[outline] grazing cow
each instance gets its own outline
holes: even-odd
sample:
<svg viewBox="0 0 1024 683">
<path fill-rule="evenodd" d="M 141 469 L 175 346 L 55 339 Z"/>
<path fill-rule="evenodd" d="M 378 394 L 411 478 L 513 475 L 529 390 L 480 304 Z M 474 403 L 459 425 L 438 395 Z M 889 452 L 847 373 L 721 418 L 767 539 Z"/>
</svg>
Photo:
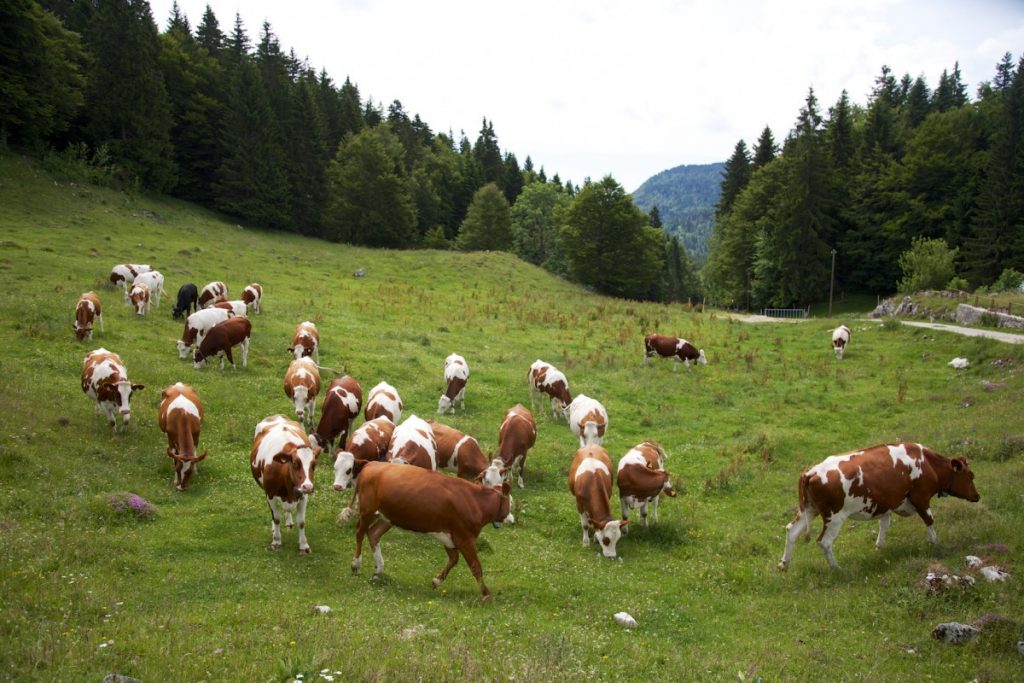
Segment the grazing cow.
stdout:
<svg viewBox="0 0 1024 683">
<path fill-rule="evenodd" d="M 244 301 L 240 300 L 235 300 L 231 301 L 220 301 L 213 304 L 210 308 L 218 308 L 231 311 L 233 315 L 243 316 L 247 314 L 247 307 Z"/>
<path fill-rule="evenodd" d="M 172 309 L 172 315 L 173 319 L 179 319 L 183 316 L 188 316 L 192 312 L 198 311 L 198 292 L 196 286 L 192 283 L 186 283 L 180 287 L 177 293 L 177 302 Z"/>
<path fill-rule="evenodd" d="M 394 423 L 387 416 L 381 416 L 365 423 L 350 436 L 345 449 L 337 451 L 334 466 L 335 472 L 334 489 L 340 492 L 352 485 L 365 465 L 369 462 L 385 460 L 388 449 L 395 427 Z M 348 506 L 339 513 L 337 521 L 344 523 L 350 518 L 358 504 L 357 496 L 353 496 Z"/>
<path fill-rule="evenodd" d="M 90 352 L 84 357 L 81 385 L 86 395 L 95 400 L 97 413 L 102 409 L 111 428 L 115 427 L 117 411 L 122 416 L 122 429 L 126 429 L 131 416 L 130 399 L 134 392 L 144 389 L 144 384 L 133 384 L 129 381 L 126 369 L 119 355 L 102 348 Z"/>
<path fill-rule="evenodd" d="M 161 296 L 167 292 L 164 289 L 164 276 L 158 271 L 153 270 L 147 272 L 141 273 L 137 276 L 132 283 L 133 286 L 143 284 L 149 288 L 152 301 L 155 306 L 159 307 Z M 126 286 L 126 302 L 129 298 L 128 289 Z"/>
<path fill-rule="evenodd" d="M 227 300 L 228 287 L 223 281 L 214 281 L 205 285 L 199 294 L 198 305 L 200 309 L 206 308 L 221 300 Z"/>
<path fill-rule="evenodd" d="M 536 442 L 536 424 L 532 413 L 519 403 L 505 411 L 499 431 L 498 449 L 496 457 L 500 458 L 507 469 L 509 478 L 516 477 L 519 488 L 524 488 L 523 471 L 528 451 Z"/>
<path fill-rule="evenodd" d="M 540 393 L 550 397 L 553 418 L 566 417 L 566 409 L 572 400 L 569 390 L 568 382 L 564 374 L 552 365 L 538 359 L 531 365 L 528 377 L 530 387 L 531 409 L 535 409 L 535 394 Z"/>
<path fill-rule="evenodd" d="M 180 359 L 185 359 L 190 348 L 194 346 L 199 347 L 206 335 L 215 325 L 228 319 L 233 315 L 230 311 L 214 308 L 201 310 L 187 317 L 181 339 L 176 342 Z"/>
<path fill-rule="evenodd" d="M 342 446 L 346 443 L 351 422 L 361 413 L 362 391 L 358 381 L 347 375 L 331 382 L 324 396 L 320 420 L 315 432 L 309 435 L 312 442 L 330 452 L 333 448 L 335 439 L 339 439 Z"/>
<path fill-rule="evenodd" d="M 293 401 L 297 418 L 307 427 L 312 425 L 315 415 L 316 397 L 318 396 L 321 385 L 321 379 L 317 366 L 311 359 L 303 358 L 291 362 L 284 377 L 283 387 L 285 395 Z"/>
<path fill-rule="evenodd" d="M 287 350 L 297 359 L 304 357 L 315 357 L 316 363 L 320 364 L 319 347 L 319 334 L 315 324 L 309 321 L 305 321 L 298 324 L 293 334 L 292 344 Z"/>
<path fill-rule="evenodd" d="M 839 569 L 832 552 L 832 546 L 846 519 L 879 519 L 879 530 L 875 549 L 883 548 L 892 512 L 905 517 L 915 513 L 925 522 L 929 541 L 937 547 L 938 541 L 930 506 L 931 497 L 950 495 L 976 503 L 980 497 L 974 485 L 974 475 L 965 458 L 948 459 L 917 443 L 896 443 L 876 446 L 844 454 L 831 456 L 801 474 L 798 486 L 798 511 L 794 520 L 786 527 L 787 535 L 785 550 L 779 565 L 779 570 L 785 570 L 790 561 L 795 540 L 802 534 L 809 531 L 809 523 L 818 515 L 822 515 L 823 527 L 817 541 L 832 569 Z"/>
<path fill-rule="evenodd" d="M 149 311 L 150 305 L 150 289 L 145 283 L 137 283 L 132 285 L 129 295 L 131 304 L 135 313 L 140 316 L 144 316 Z"/>
<path fill-rule="evenodd" d="M 260 308 L 263 290 L 261 285 L 257 283 L 252 283 L 245 287 L 242 295 L 242 299 L 248 307 L 251 307 L 256 314 L 262 313 Z"/>
<path fill-rule="evenodd" d="M 465 411 L 465 388 L 469 374 L 468 364 L 462 356 L 452 353 L 444 361 L 444 377 L 446 385 L 445 392 L 441 395 L 438 405 L 438 415 L 448 412 L 455 413 L 455 402 L 460 400 L 463 411 Z"/>
<path fill-rule="evenodd" d="M 84 341 L 86 337 L 92 341 L 94 321 L 98 322 L 101 332 L 103 331 L 102 309 L 98 296 L 95 292 L 90 291 L 82 294 L 76 304 L 74 328 L 77 340 Z"/>
<path fill-rule="evenodd" d="M 583 394 L 579 394 L 568 407 L 569 425 L 572 433 L 579 438 L 581 447 L 588 445 L 602 445 L 608 422 L 608 415 L 603 405 L 595 399 L 590 398 Z"/>
<path fill-rule="evenodd" d="M 582 543 L 585 547 L 590 545 L 589 529 L 593 528 L 603 555 L 610 558 L 616 557 L 616 544 L 628 524 L 628 519 L 613 520 L 610 513 L 610 498 L 612 487 L 611 461 L 606 451 L 600 445 L 588 445 L 580 448 L 576 453 L 571 464 L 568 477 L 569 489 L 575 498 L 583 533 Z"/>
<path fill-rule="evenodd" d="M 194 355 L 194 367 L 199 370 L 205 363 L 208 358 L 221 355 L 221 369 L 224 369 L 224 355 L 235 370 L 231 349 L 238 344 L 241 348 L 242 366 L 246 368 L 251 330 L 251 323 L 247 317 L 241 316 L 233 316 L 213 326 L 196 348 Z"/>
<path fill-rule="evenodd" d="M 411 467 L 403 467 L 390 463 L 373 462 L 366 465 L 357 481 L 357 494 L 360 500 L 360 514 L 356 529 L 356 547 L 351 571 L 358 572 L 361 565 L 361 550 L 364 536 L 368 536 L 375 563 L 374 576 L 382 574 L 384 564 L 379 540 L 393 525 L 406 530 L 432 535 L 444 545 L 448 556 L 446 565 L 432 582 L 435 588 L 441 585 L 461 553 L 480 587 L 482 598 L 487 601 L 492 595 L 484 582 L 482 568 L 477 555 L 476 539 L 483 527 L 490 522 L 497 527 L 509 512 L 508 483 L 499 489 Z"/>
<path fill-rule="evenodd" d="M 309 555 L 310 549 L 305 532 L 305 516 L 309 495 L 314 492 L 314 473 L 317 457 L 321 451 L 319 447 L 311 445 L 300 424 L 277 415 L 266 419 L 255 437 L 250 456 L 252 476 L 265 492 L 272 517 L 272 550 L 278 550 L 281 546 L 280 517 L 284 516 L 285 525 L 291 528 L 293 511 L 299 528 L 298 537 L 298 548 L 300 553 Z"/>
<path fill-rule="evenodd" d="M 109 279 L 113 286 L 118 286 L 125 288 L 130 284 L 134 282 L 135 277 L 141 273 L 151 271 L 151 266 L 147 264 L 118 264 L 113 267 L 110 274 Z"/>
<path fill-rule="evenodd" d="M 846 325 L 841 325 L 832 332 L 832 345 L 837 359 L 842 360 L 844 355 L 845 347 L 849 344 L 851 336 L 851 331 Z"/>
<path fill-rule="evenodd" d="M 412 415 L 395 428 L 386 458 L 390 462 L 409 464 L 426 469 L 437 470 L 437 463 L 436 444 L 432 429 L 428 423 L 415 415 Z"/>
<path fill-rule="evenodd" d="M 200 435 L 201 424 L 204 418 L 204 408 L 194 388 L 179 382 L 164 389 L 161 395 L 161 403 L 159 409 L 159 425 L 161 430 L 167 434 L 168 442 L 167 454 L 175 461 L 175 486 L 178 491 L 184 491 L 199 462 L 206 458 L 207 450 L 197 457 L 196 453 Z"/>
<path fill-rule="evenodd" d="M 435 440 L 437 459 L 437 468 L 447 470 L 455 473 L 461 478 L 473 481 L 488 467 L 489 462 L 476 439 L 452 427 L 437 422 L 433 420 L 428 420 L 428 424 L 431 428 Z"/>
<path fill-rule="evenodd" d="M 639 508 L 643 521 L 644 530 L 648 528 L 647 511 L 648 504 L 652 509 L 654 523 L 658 523 L 658 505 L 662 491 L 669 497 L 675 497 L 676 493 L 670 482 L 670 474 L 664 470 L 664 461 L 667 456 L 664 450 L 656 441 L 646 441 L 629 450 L 619 461 L 616 476 L 623 519 L 629 520 L 629 508 Z"/>
<path fill-rule="evenodd" d="M 385 416 L 396 424 L 401 420 L 402 413 L 404 406 L 400 396 L 395 388 L 386 382 L 379 382 L 369 393 L 364 416 L 366 421 L 373 420 L 378 417 Z"/>
<path fill-rule="evenodd" d="M 677 370 L 678 365 L 681 361 L 689 370 L 691 361 L 696 364 L 707 365 L 707 359 L 703 349 L 698 349 L 692 344 L 684 339 L 656 334 L 648 334 L 645 338 L 645 365 L 655 353 L 664 358 L 675 357 L 673 371 Z"/>
</svg>

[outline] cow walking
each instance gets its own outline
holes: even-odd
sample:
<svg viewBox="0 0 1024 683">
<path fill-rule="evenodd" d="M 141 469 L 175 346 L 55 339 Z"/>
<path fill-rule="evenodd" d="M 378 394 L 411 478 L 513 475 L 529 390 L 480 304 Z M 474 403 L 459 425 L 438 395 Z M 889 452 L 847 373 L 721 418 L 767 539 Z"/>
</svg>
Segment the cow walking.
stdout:
<svg viewBox="0 0 1024 683">
<path fill-rule="evenodd" d="M 84 357 L 81 384 L 84 393 L 95 402 L 96 413 L 103 411 L 112 430 L 116 427 L 116 414 L 120 413 L 122 420 L 122 429 L 126 430 L 131 417 L 130 399 L 133 393 L 144 389 L 144 384 L 133 384 L 128 378 L 128 374 L 124 364 L 119 355 L 102 348 L 90 352 Z"/>
<path fill-rule="evenodd" d="M 198 291 L 196 285 L 192 283 L 186 283 L 181 286 L 177 292 L 176 303 L 172 310 L 172 318 L 177 320 L 184 316 L 186 317 L 199 310 L 198 301 Z"/>
<path fill-rule="evenodd" d="M 502 423 L 499 428 L 498 448 L 496 457 L 500 459 L 507 470 L 509 479 L 516 478 L 518 487 L 524 488 L 523 472 L 528 451 L 533 447 L 536 441 L 536 423 L 531 412 L 519 403 L 505 411 Z"/>
<path fill-rule="evenodd" d="M 468 364 L 462 356 L 452 353 L 444 361 L 444 378 L 446 386 L 444 393 L 440 396 L 438 406 L 437 414 L 443 414 L 447 412 L 455 413 L 455 403 L 460 400 L 463 411 L 465 411 L 465 388 L 469 374 Z"/>
<path fill-rule="evenodd" d="M 76 304 L 74 328 L 78 341 L 84 341 L 87 337 L 91 342 L 93 335 L 94 321 L 99 323 L 100 331 L 103 332 L 103 322 L 101 305 L 97 294 L 93 290 L 82 294 Z"/>
<path fill-rule="evenodd" d="M 167 436 L 168 442 L 167 455 L 175 461 L 175 486 L 178 491 L 184 491 L 199 462 L 206 458 L 207 454 L 206 450 L 200 455 L 196 456 L 200 435 L 201 425 L 205 414 L 203 406 L 194 388 L 179 382 L 164 389 L 161 395 L 161 403 L 159 409 L 159 427 Z"/>
<path fill-rule="evenodd" d="M 789 564 L 796 539 L 809 530 L 809 523 L 820 514 L 824 523 L 817 541 L 832 569 L 840 568 L 832 554 L 832 546 L 846 520 L 878 519 L 880 524 L 875 549 L 883 548 L 892 513 L 903 516 L 918 515 L 925 524 L 929 541 L 937 547 L 938 541 L 930 506 L 931 499 L 936 495 L 950 495 L 976 503 L 980 497 L 974 485 L 974 476 L 965 458 L 947 459 L 918 443 L 900 443 L 876 446 L 844 454 L 831 456 L 801 473 L 798 485 L 798 513 L 786 529 L 786 546 L 778 569 L 785 570 Z"/>
<path fill-rule="evenodd" d="M 588 445 L 602 445 L 604 437 L 608 424 L 608 415 L 606 410 L 600 402 L 580 393 L 572 402 L 567 409 L 570 429 L 579 439 L 581 447 Z"/>
<path fill-rule="evenodd" d="M 837 359 L 842 360 L 844 356 L 845 348 L 849 344 L 851 336 L 851 331 L 846 325 L 840 325 L 832 332 L 832 345 Z"/>
<path fill-rule="evenodd" d="M 658 523 L 658 506 L 662 492 L 669 497 L 675 497 L 676 493 L 670 481 L 670 474 L 664 470 L 664 461 L 668 457 L 661 445 L 653 441 L 644 441 L 628 451 L 620 460 L 618 464 L 616 477 L 623 519 L 629 520 L 629 510 L 639 508 L 644 529 L 648 529 L 648 505 L 651 509 L 654 523 Z M 629 529 L 623 528 L 624 533 Z"/>
<path fill-rule="evenodd" d="M 549 396 L 553 417 L 567 419 L 567 409 L 572 401 L 568 381 L 563 373 L 550 364 L 538 359 L 531 365 L 528 377 L 530 387 L 531 409 L 535 409 L 535 395 L 539 394 Z"/>
<path fill-rule="evenodd" d="M 673 371 L 677 370 L 678 365 L 681 361 L 688 370 L 692 369 L 690 363 L 706 365 L 707 359 L 703 349 L 698 349 L 691 343 L 684 339 L 656 334 L 649 334 L 644 338 L 645 354 L 644 363 L 648 363 L 651 357 L 655 355 L 666 358 L 674 357 Z"/>
<path fill-rule="evenodd" d="M 611 515 L 610 500 L 612 485 L 611 461 L 607 453 L 602 447 L 596 445 L 582 446 L 575 454 L 569 470 L 568 480 L 569 488 L 575 499 L 583 534 L 582 543 L 585 547 L 590 545 L 589 531 L 593 528 L 595 538 L 599 544 L 603 555 L 609 558 L 615 558 L 617 542 L 628 524 L 628 519 L 614 520 Z"/>
</svg>

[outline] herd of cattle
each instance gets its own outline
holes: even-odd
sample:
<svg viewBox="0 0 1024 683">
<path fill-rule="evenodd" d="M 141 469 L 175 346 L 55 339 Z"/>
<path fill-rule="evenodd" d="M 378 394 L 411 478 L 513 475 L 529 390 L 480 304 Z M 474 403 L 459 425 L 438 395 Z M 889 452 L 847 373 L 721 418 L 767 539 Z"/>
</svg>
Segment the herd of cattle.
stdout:
<svg viewBox="0 0 1024 683">
<path fill-rule="evenodd" d="M 334 490 L 355 489 L 349 506 L 339 514 L 339 522 L 357 514 L 354 572 L 360 568 L 363 537 L 368 536 L 377 574 L 383 571 L 380 538 L 392 526 L 435 536 L 445 547 L 449 561 L 433 581 L 439 586 L 462 553 L 485 598 L 489 596 L 476 550 L 476 538 L 485 524 L 514 523 L 510 490 L 513 480 L 521 489 L 527 454 L 536 441 L 537 427 L 532 411 L 519 403 L 506 410 L 499 428 L 498 449 L 490 462 L 475 438 L 440 422 L 407 415 L 398 390 L 382 381 L 369 391 L 364 407 L 361 384 L 348 375 L 332 380 L 324 392 L 318 421 L 315 413 L 321 388 L 319 334 L 314 322 L 299 323 L 287 350 L 292 358 L 283 378 L 284 393 L 293 401 L 296 420 L 273 414 L 256 425 L 250 457 L 251 474 L 266 496 L 272 519 L 272 549 L 281 548 L 281 523 L 298 526 L 298 552 L 310 553 L 305 533 L 305 514 L 318 457 L 333 450 Z M 832 456 L 800 474 L 797 518 L 786 527 L 786 548 L 778 568 L 786 569 L 796 540 L 819 514 L 824 522 L 818 542 L 830 565 L 838 568 L 831 547 L 846 519 L 879 519 L 878 549 L 882 547 L 892 514 L 921 516 L 932 543 L 937 543 L 929 502 L 937 494 L 979 500 L 966 459 L 948 459 L 919 444 L 898 443 Z M 592 532 L 605 557 L 616 557 L 617 542 L 628 530 L 630 510 L 639 509 L 646 529 L 649 507 L 656 524 L 660 495 L 675 496 L 663 446 L 649 439 L 627 451 L 615 468 L 602 444 L 610 421 L 602 403 L 581 393 L 573 397 L 565 374 L 539 359 L 527 371 L 532 410 L 548 398 L 553 419 L 566 421 L 579 442 L 567 479 L 581 521 L 583 546 L 590 545 Z M 219 355 L 234 367 L 232 348 L 239 347 L 245 368 L 252 325 L 247 312 L 259 313 L 263 290 L 256 282 L 246 287 L 240 300 L 229 301 L 225 283 L 216 281 L 199 290 L 192 283 L 180 287 L 172 315 L 186 320 L 177 348 L 182 360 L 192 351 L 195 369 Z M 195 388 L 180 382 L 162 389 L 158 423 L 168 440 L 167 455 L 175 461 L 175 487 L 182 492 L 207 452 L 196 454 L 205 412 Z M 125 430 L 131 417 L 130 397 L 145 386 L 131 382 L 121 357 L 101 347 L 85 356 L 81 386 L 114 429 L 118 412 Z M 146 265 L 122 264 L 113 267 L 109 282 L 124 289 L 125 301 L 143 316 L 165 295 L 163 275 Z M 645 338 L 645 364 L 653 355 L 674 359 L 674 365 L 707 364 L 705 352 L 684 339 L 649 333 Z M 465 358 L 453 352 L 444 361 L 445 389 L 438 401 L 438 414 L 454 413 L 458 403 L 464 411 L 469 368 Z M 101 304 L 95 292 L 85 292 L 77 303 L 74 327 L 78 340 L 92 339 L 94 322 L 103 331 Z M 831 334 L 836 357 L 842 359 L 852 333 L 843 324 Z M 622 518 L 613 517 L 611 506 L 612 483 L 617 483 Z M 365 422 L 357 429 L 349 431 L 362 410 Z"/>
</svg>

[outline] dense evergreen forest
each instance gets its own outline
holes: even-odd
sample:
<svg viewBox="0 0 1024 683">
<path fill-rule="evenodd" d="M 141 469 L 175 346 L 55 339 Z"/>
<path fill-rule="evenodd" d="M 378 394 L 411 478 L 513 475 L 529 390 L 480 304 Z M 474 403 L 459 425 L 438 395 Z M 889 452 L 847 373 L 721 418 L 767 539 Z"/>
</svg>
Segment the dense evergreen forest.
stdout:
<svg viewBox="0 0 1024 683">
<path fill-rule="evenodd" d="M 1024 267 L 1024 59 L 1016 63 L 1008 52 L 996 66 L 993 79 L 978 86 L 976 99 L 970 101 L 958 67 L 943 72 L 934 91 L 922 76 L 897 78 L 889 67 L 883 67 L 866 105 L 852 104 L 845 90 L 824 117 L 812 88 L 780 150 L 770 129 L 765 128 L 751 152 L 741 139 L 726 164 L 708 261 L 702 273 L 709 298 L 719 304 L 750 308 L 801 305 L 827 298 L 833 249 L 836 253 L 836 286 L 851 291 L 891 293 L 903 282 L 918 282 L 900 268 L 917 260 L 904 254 L 947 254 L 954 267 L 936 286 L 978 287 L 999 280 L 1017 282 Z"/>
<path fill-rule="evenodd" d="M 942 239 L 956 257 L 956 275 L 976 285 L 992 282 L 1007 268 L 1024 269 L 1024 62 L 1015 65 L 1008 53 L 971 102 L 956 66 L 932 91 L 922 77 L 896 79 L 886 66 L 867 105 L 857 106 L 844 94 L 823 119 L 812 90 L 781 148 L 766 127 L 751 154 L 741 140 L 723 170 L 708 261 L 699 278 L 683 241 L 665 224 L 656 201 L 645 214 L 612 176 L 575 185 L 500 147 L 494 124 L 484 116 L 476 138 L 436 131 L 396 100 L 386 106 L 364 97 L 349 77 L 341 84 L 281 46 L 268 21 L 253 39 L 238 14 L 227 31 L 208 6 L 195 28 L 176 5 L 161 32 L 145 0 L 6 0 L 0 10 L 0 147 L 37 155 L 50 170 L 125 189 L 168 193 L 258 226 L 371 247 L 509 250 L 526 260 L 602 293 L 629 298 L 683 301 L 706 292 L 714 303 L 736 306 L 788 305 L 823 299 L 827 291 L 831 249 L 837 250 L 837 281 L 848 290 L 892 292 L 900 276 L 900 257 L 920 238 Z"/>
<path fill-rule="evenodd" d="M 718 202 L 724 162 L 710 164 L 692 165 L 682 165 L 661 172 L 646 180 L 633 194 L 634 202 L 643 210 L 649 212 L 657 208 L 665 230 L 670 235 L 679 237 L 688 254 L 701 263 L 707 256 L 709 240 L 715 225 L 715 208 Z"/>
</svg>

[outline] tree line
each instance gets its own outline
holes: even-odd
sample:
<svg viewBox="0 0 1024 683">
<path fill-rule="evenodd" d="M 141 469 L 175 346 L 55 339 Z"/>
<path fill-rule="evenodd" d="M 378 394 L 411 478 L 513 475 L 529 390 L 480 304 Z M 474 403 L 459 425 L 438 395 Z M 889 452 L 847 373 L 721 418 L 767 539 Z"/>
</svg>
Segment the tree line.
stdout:
<svg viewBox="0 0 1024 683">
<path fill-rule="evenodd" d="M 656 219 L 640 211 L 612 177 L 578 186 L 554 176 L 500 148 L 493 122 L 484 118 L 476 140 L 436 131 L 396 100 L 386 107 L 363 96 L 349 77 L 339 86 L 327 74 L 282 48 L 268 21 L 253 40 L 238 14 L 226 32 L 209 5 L 195 29 L 176 3 L 161 33 L 145 0 L 10 0 L 0 7 L 0 56 L 0 147 L 15 146 L 86 167 L 93 177 L 116 185 L 172 194 L 255 225 L 369 247 L 486 249 L 512 251 L 523 259 L 609 295 L 658 300 L 683 300 L 697 293 L 697 277 L 683 247 L 661 231 Z"/>
<path fill-rule="evenodd" d="M 770 128 L 765 127 L 752 150 L 740 139 L 725 167 L 708 261 L 701 275 L 711 301 L 724 305 L 749 308 L 801 305 L 827 298 L 834 254 L 836 286 L 851 291 L 891 293 L 901 281 L 901 264 L 915 263 L 909 252 L 939 249 L 950 256 L 955 285 L 987 286 L 1007 272 L 1024 271 L 1024 58 L 1016 63 L 1008 52 L 997 65 L 993 80 L 981 84 L 971 102 L 957 65 L 943 72 L 934 91 L 922 76 L 898 78 L 884 66 L 865 105 L 853 104 L 845 90 L 823 118 L 814 90 L 810 89 L 793 128 L 779 148 Z"/>
</svg>

